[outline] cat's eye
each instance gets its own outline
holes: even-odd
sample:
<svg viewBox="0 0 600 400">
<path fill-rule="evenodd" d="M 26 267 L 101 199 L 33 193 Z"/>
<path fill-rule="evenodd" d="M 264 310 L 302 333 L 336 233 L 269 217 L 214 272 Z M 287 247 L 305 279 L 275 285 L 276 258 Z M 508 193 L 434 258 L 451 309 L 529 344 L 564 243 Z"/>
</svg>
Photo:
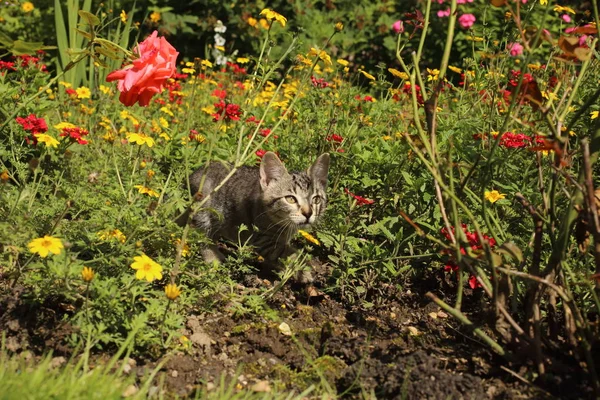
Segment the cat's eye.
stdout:
<svg viewBox="0 0 600 400">
<path fill-rule="evenodd" d="M 317 196 L 313 197 L 312 202 L 313 200 L 313 204 L 320 204 L 322 200 L 320 196 Z"/>
<path fill-rule="evenodd" d="M 285 196 L 285 200 L 290 204 L 295 204 L 297 203 L 297 199 L 293 196 Z"/>
</svg>

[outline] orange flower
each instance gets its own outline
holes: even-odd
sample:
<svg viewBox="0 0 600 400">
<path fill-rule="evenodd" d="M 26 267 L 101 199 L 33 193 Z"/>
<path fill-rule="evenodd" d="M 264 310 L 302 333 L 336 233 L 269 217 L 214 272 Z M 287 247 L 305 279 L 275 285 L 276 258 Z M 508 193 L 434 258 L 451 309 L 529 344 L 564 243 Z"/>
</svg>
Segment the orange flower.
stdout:
<svg viewBox="0 0 600 400">
<path fill-rule="evenodd" d="M 164 37 L 158 38 L 158 34 L 156 30 L 154 33 L 137 46 L 137 51 L 139 58 L 133 60 L 133 64 L 127 66 L 120 70 L 114 71 L 108 75 L 106 79 L 108 82 L 118 80 L 118 88 L 121 93 L 119 100 L 126 106 L 131 106 L 138 102 L 142 106 L 147 106 L 154 94 L 159 93 L 163 90 L 163 86 L 166 80 L 173 76 L 176 71 L 176 60 L 179 53 L 175 49 Z"/>
</svg>

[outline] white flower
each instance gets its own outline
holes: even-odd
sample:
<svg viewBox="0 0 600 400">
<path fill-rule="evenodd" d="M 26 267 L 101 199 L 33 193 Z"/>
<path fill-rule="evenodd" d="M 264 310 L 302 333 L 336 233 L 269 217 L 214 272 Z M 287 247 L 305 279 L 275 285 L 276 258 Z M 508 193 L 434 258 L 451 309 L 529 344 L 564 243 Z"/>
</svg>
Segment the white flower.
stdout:
<svg viewBox="0 0 600 400">
<path fill-rule="evenodd" d="M 217 32 L 214 37 L 216 47 L 217 46 L 224 46 L 226 42 L 225 38 L 219 34 Z"/>
<path fill-rule="evenodd" d="M 220 33 L 225 33 L 227 29 L 227 27 L 221 22 L 223 21 L 218 20 L 214 29 L 214 31 Z"/>
<path fill-rule="evenodd" d="M 228 59 L 228 58 L 221 54 L 220 54 L 216 56 L 215 64 L 218 65 L 224 65 L 227 63 Z"/>
</svg>

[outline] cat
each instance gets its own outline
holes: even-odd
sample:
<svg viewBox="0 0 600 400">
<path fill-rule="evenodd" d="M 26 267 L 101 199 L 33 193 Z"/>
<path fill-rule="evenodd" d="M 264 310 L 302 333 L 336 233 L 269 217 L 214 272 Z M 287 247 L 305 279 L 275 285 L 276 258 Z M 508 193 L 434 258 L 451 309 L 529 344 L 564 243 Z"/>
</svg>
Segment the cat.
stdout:
<svg viewBox="0 0 600 400">
<path fill-rule="evenodd" d="M 291 239 L 296 236 L 298 229 L 304 229 L 315 224 L 325 211 L 327 204 L 327 196 L 326 191 L 330 158 L 328 153 L 322 154 L 306 171 L 289 173 L 275 153 L 267 151 L 263 156 L 259 167 L 241 166 L 216 192 L 212 192 L 232 170 L 233 166 L 219 162 L 211 162 L 207 167 L 198 169 L 190 177 L 190 188 L 199 200 L 211 195 L 201 210 L 191 217 L 191 226 L 202 230 L 212 241 L 222 237 L 237 243 L 239 230 L 242 224 L 251 229 L 242 232 L 242 241 L 248 240 L 269 265 L 279 265 L 279 260 L 292 255 L 296 250 L 290 246 Z M 202 256 L 207 263 L 224 261 L 224 257 L 215 244 L 202 248 Z"/>
</svg>

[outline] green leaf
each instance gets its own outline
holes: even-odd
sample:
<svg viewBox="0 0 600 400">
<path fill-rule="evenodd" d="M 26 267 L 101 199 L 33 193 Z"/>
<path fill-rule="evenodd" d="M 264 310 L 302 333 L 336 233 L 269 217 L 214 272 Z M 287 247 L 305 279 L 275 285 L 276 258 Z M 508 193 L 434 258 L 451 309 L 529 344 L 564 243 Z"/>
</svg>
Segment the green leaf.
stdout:
<svg viewBox="0 0 600 400">
<path fill-rule="evenodd" d="M 78 15 L 83 19 L 92 27 L 100 24 L 100 19 L 95 15 L 87 11 L 83 10 L 79 10 Z"/>
<path fill-rule="evenodd" d="M 15 40 L 11 49 L 11 52 L 15 55 L 32 54 L 39 50 L 41 50 L 45 47 L 43 42 L 27 42 L 20 40 Z"/>
</svg>

